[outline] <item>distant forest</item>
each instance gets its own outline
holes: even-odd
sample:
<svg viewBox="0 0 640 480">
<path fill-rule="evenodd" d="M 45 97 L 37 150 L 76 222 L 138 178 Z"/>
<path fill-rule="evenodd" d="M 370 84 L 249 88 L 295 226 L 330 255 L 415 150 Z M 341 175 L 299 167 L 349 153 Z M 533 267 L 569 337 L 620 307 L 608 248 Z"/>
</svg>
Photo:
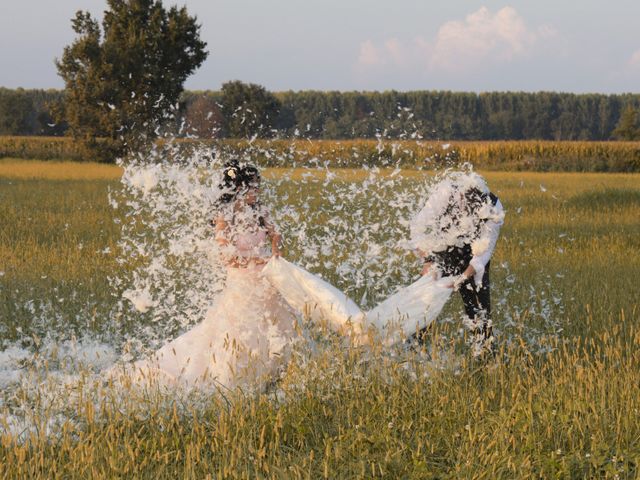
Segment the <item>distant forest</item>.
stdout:
<svg viewBox="0 0 640 480">
<path fill-rule="evenodd" d="M 179 136 L 210 138 L 255 136 L 264 137 L 283 137 L 298 136 L 306 138 L 341 139 L 384 137 L 460 140 L 608 140 L 616 137 L 614 132 L 626 110 L 637 112 L 640 106 L 640 94 L 609 95 L 542 92 L 536 93 L 512 92 L 462 93 L 445 91 L 383 92 L 336 92 L 308 91 L 270 92 L 257 85 L 229 81 L 220 92 L 186 91 L 177 107 L 176 124 L 172 127 Z M 63 106 L 64 92 L 60 90 L 32 90 L 0 88 L 0 135 L 31 135 L 62 136 L 66 130 L 64 122 L 56 121 L 54 112 Z"/>
</svg>

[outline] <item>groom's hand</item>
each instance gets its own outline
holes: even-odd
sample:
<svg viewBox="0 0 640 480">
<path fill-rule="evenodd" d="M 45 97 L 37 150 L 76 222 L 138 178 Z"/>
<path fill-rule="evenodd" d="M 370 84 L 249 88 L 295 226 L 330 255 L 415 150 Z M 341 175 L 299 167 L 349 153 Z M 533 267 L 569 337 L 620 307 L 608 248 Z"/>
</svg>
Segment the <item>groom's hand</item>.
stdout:
<svg viewBox="0 0 640 480">
<path fill-rule="evenodd" d="M 470 279 L 474 276 L 476 272 L 474 267 L 471 265 L 469 265 L 463 273 L 463 275 L 466 279 Z"/>
<path fill-rule="evenodd" d="M 453 281 L 452 288 L 456 291 L 458 291 L 463 284 L 468 281 L 468 279 L 465 274 L 463 274 L 459 276 Z"/>
<path fill-rule="evenodd" d="M 444 287 L 451 289 L 455 291 L 458 291 L 460 287 L 466 280 L 464 276 L 462 275 L 461 275 L 457 277 L 449 277 L 447 281 L 444 285 Z"/>
<path fill-rule="evenodd" d="M 444 286 L 454 289 L 457 292 L 461 286 L 472 278 L 476 272 L 473 266 L 469 265 L 465 271 L 460 275 L 457 278 L 453 279 Z"/>
</svg>

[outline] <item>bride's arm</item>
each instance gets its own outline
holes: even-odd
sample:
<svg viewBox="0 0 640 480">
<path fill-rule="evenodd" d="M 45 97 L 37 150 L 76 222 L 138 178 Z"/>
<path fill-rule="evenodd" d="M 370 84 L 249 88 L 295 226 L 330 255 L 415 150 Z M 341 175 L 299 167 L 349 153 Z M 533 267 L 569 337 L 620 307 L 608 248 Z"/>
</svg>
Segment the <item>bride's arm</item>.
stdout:
<svg viewBox="0 0 640 480">
<path fill-rule="evenodd" d="M 271 241 L 271 247 L 273 256 L 278 257 L 282 254 L 280 250 L 282 237 L 273 224 L 267 215 L 266 215 L 263 217 L 267 234 Z"/>
<path fill-rule="evenodd" d="M 222 215 L 219 215 L 216 219 L 211 221 L 212 226 L 214 226 L 215 230 L 215 239 L 218 244 L 223 247 L 229 245 L 228 233 L 229 231 L 228 224 Z"/>
<path fill-rule="evenodd" d="M 237 268 L 243 266 L 243 265 L 238 256 L 232 253 L 232 248 L 233 248 L 229 239 L 229 231 L 228 224 L 222 215 L 221 215 L 211 222 L 215 229 L 215 240 L 221 248 L 221 257 L 228 266 Z"/>
</svg>

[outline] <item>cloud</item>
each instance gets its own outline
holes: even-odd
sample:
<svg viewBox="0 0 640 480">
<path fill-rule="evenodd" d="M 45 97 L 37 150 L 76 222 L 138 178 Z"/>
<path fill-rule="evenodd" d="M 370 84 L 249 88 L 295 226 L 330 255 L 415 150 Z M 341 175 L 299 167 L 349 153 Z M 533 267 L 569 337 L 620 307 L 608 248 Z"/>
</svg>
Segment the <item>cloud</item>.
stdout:
<svg viewBox="0 0 640 480">
<path fill-rule="evenodd" d="M 384 45 L 385 47 L 385 52 L 390 56 L 392 60 L 395 64 L 402 65 L 406 64 L 408 60 L 408 56 L 405 48 L 399 40 L 395 38 L 393 38 L 386 41 Z"/>
<path fill-rule="evenodd" d="M 372 41 L 368 40 L 361 43 L 360 47 L 360 51 L 358 59 L 357 64 L 364 67 L 382 65 L 380 64 L 384 63 L 381 55 L 378 49 L 374 45 Z"/>
<path fill-rule="evenodd" d="M 417 58 L 424 59 L 424 49 L 430 48 L 420 39 L 416 39 L 412 42 L 406 44 L 395 38 L 386 39 L 378 48 L 370 39 L 361 43 L 358 57 L 356 65 L 359 69 L 363 69 L 386 66 L 409 66 L 415 62 Z"/>
<path fill-rule="evenodd" d="M 488 58 L 498 61 L 510 60 L 516 56 L 524 54 L 535 43 L 536 34 L 528 30 L 523 20 L 512 7 L 505 7 L 493 15 L 485 6 L 477 11 L 468 15 L 464 21 L 450 21 L 441 26 L 436 37 L 433 54 L 430 59 L 431 66 L 448 70 L 464 68 L 470 61 L 476 63 Z"/>
<path fill-rule="evenodd" d="M 389 63 L 399 65 L 406 64 L 409 59 L 408 53 L 405 46 L 396 38 L 392 38 L 385 41 L 380 48 L 376 47 L 372 41 L 368 40 L 360 44 L 360 49 L 357 64 L 361 67 L 372 67 L 385 65 Z"/>
<path fill-rule="evenodd" d="M 628 61 L 628 66 L 634 69 L 640 69 L 640 49 L 637 49 L 631 56 Z"/>
<path fill-rule="evenodd" d="M 361 68 L 369 66 L 381 66 L 389 64 L 399 66 L 420 65 L 423 70 L 453 72 L 468 71 L 486 63 L 494 64 L 507 63 L 516 58 L 528 55 L 543 41 L 555 37 L 557 33 L 552 27 L 544 25 L 534 29 L 529 28 L 524 20 L 514 8 L 507 6 L 494 13 L 484 7 L 468 15 L 462 20 L 447 21 L 438 28 L 435 38 L 429 40 L 419 35 L 410 41 L 404 43 L 394 38 L 388 39 L 378 48 L 370 39 L 362 43 L 357 64 Z"/>
</svg>

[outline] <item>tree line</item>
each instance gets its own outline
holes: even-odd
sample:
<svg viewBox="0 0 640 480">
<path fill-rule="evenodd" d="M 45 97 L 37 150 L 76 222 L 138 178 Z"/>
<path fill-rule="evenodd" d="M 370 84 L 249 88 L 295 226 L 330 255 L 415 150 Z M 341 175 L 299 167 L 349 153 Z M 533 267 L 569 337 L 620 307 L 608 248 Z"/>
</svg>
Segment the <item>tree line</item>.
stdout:
<svg viewBox="0 0 640 480">
<path fill-rule="evenodd" d="M 640 94 L 615 95 L 542 92 L 536 93 L 513 92 L 471 93 L 442 91 L 388 92 L 340 92 L 306 91 L 270 92 L 258 85 L 234 81 L 224 84 L 220 91 L 184 91 L 177 106 L 173 129 L 177 135 L 204 138 L 247 137 L 295 137 L 331 139 L 372 138 L 376 137 L 463 140 L 603 140 L 616 139 L 631 140 L 639 138 L 638 111 L 640 107 Z M 56 108 L 65 101 L 65 92 L 61 90 L 32 90 L 0 88 L 0 135 L 64 135 L 68 128 L 65 122 L 54 122 Z"/>
<path fill-rule="evenodd" d="M 389 139 L 454 140 L 608 140 L 614 138 L 628 140 L 640 138 L 638 122 L 639 95 L 615 95 L 511 92 L 473 93 L 441 91 L 387 92 L 341 92 L 329 91 L 271 92 L 259 85 L 234 81 L 226 82 L 219 91 L 184 92 L 184 81 L 208 58 L 207 44 L 200 37 L 200 25 L 185 7 L 164 7 L 162 0 L 107 0 L 107 7 L 100 20 L 86 11 L 78 10 L 70 22 L 76 37 L 54 62 L 65 86 L 64 91 L 46 90 L 0 89 L 0 135 L 67 135 L 86 151 L 86 156 L 101 161 L 108 161 L 142 151 L 160 137 L 172 136 L 208 139 L 229 138 Z"/>
<path fill-rule="evenodd" d="M 61 136 L 66 132 L 67 126 L 64 122 L 56 123 L 53 118 L 52 112 L 56 105 L 62 101 L 64 91 L 51 89 L 47 90 L 35 89 L 30 90 L 20 89 L 9 89 L 0 87 L 0 135 L 24 135 Z"/>
</svg>

